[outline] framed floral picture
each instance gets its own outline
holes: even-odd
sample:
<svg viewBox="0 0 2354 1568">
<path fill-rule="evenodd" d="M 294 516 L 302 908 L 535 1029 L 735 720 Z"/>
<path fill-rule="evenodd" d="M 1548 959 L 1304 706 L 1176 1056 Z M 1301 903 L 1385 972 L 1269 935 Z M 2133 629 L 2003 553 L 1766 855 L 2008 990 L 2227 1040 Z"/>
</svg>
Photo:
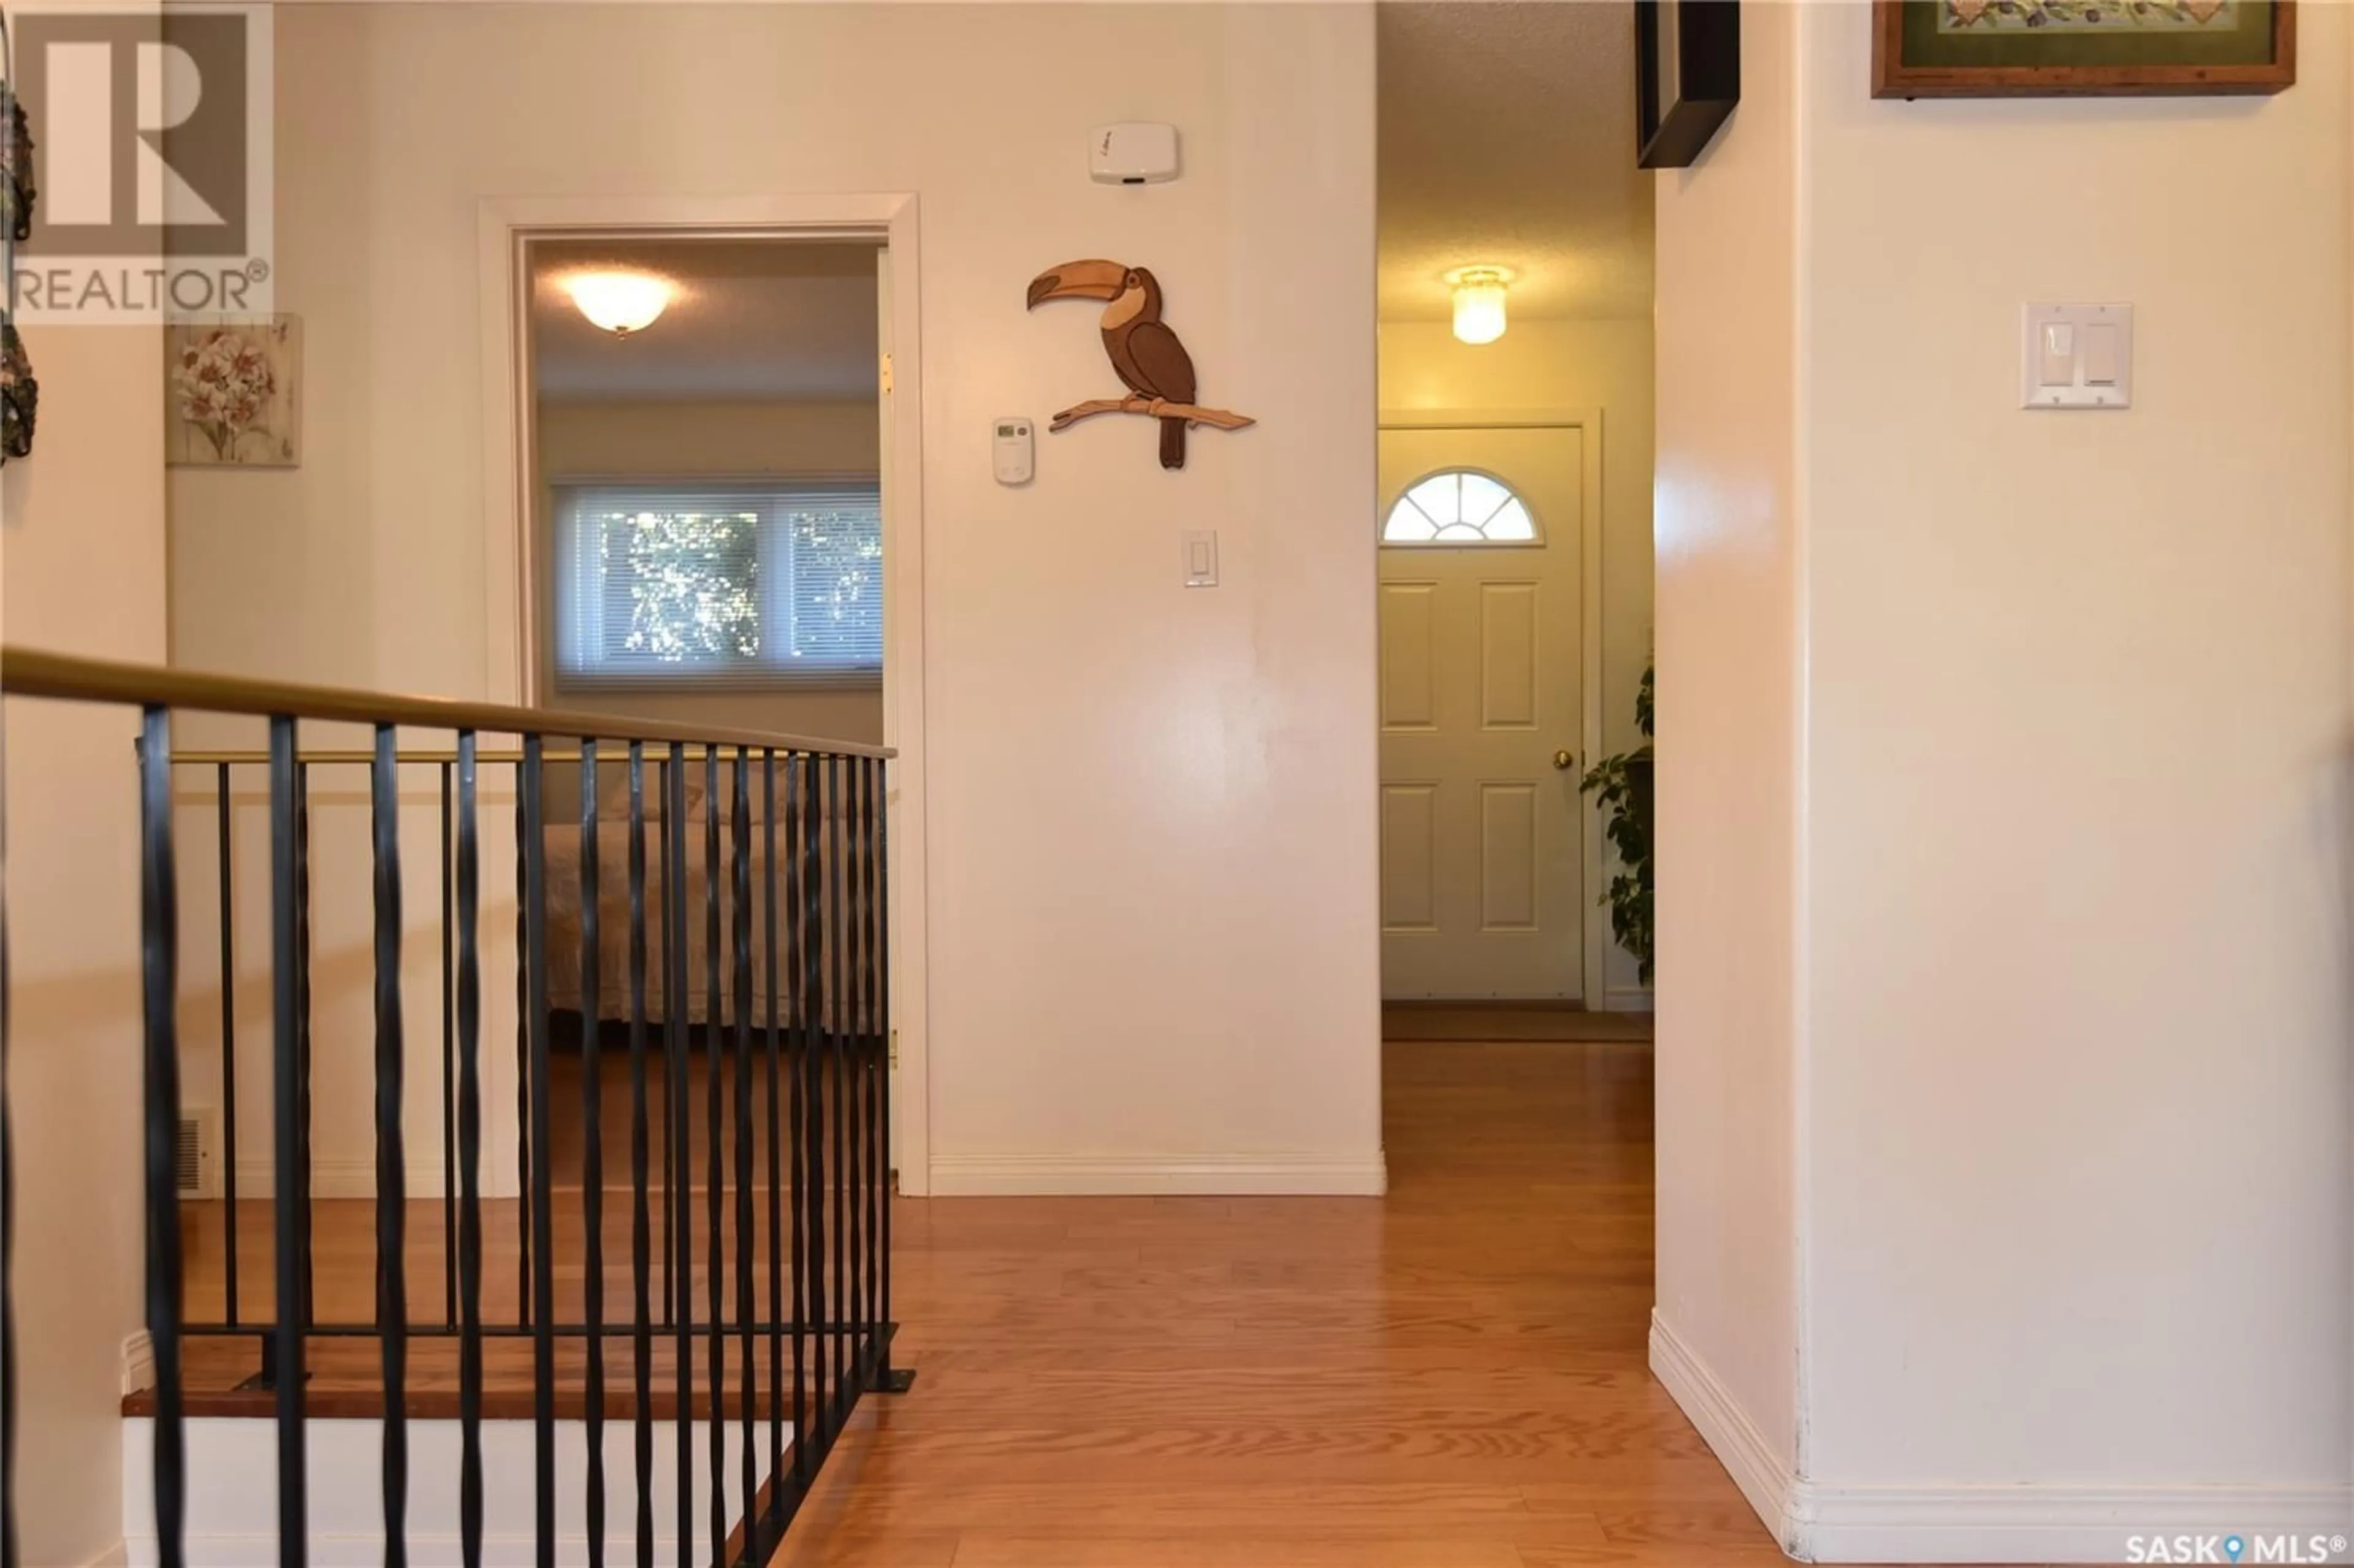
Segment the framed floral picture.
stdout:
<svg viewBox="0 0 2354 1568">
<path fill-rule="evenodd" d="M 1882 98 L 2126 95 L 2269 94 L 2295 82 L 2295 0 L 1873 0 L 1873 96 Z"/>
<path fill-rule="evenodd" d="M 171 325 L 166 330 L 165 442 L 167 461 L 174 466 L 294 467 L 300 462 L 301 329 L 296 316 L 278 315 L 260 320 Z"/>
</svg>

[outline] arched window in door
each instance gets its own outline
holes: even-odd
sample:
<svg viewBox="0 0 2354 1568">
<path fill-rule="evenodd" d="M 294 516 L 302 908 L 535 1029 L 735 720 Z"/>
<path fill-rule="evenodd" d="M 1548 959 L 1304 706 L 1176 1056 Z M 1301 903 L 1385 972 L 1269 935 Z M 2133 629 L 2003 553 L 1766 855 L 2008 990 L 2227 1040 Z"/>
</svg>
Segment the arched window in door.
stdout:
<svg viewBox="0 0 2354 1568">
<path fill-rule="evenodd" d="M 1542 542 L 1536 518 L 1526 503 L 1508 486 L 1490 474 L 1473 469 L 1447 469 L 1432 473 L 1410 484 L 1390 509 L 1382 524 L 1381 543 L 1386 546 L 1442 546 L 1531 545 Z"/>
</svg>

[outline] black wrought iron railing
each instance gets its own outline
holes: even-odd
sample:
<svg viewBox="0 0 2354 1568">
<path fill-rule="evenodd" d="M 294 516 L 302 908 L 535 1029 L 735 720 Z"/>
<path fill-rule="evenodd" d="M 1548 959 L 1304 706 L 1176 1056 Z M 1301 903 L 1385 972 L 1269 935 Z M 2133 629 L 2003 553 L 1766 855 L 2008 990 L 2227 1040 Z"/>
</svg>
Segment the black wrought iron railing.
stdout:
<svg viewBox="0 0 2354 1568">
<path fill-rule="evenodd" d="M 12 696 L 138 707 L 147 1289 L 156 1561 L 186 1562 L 189 1409 L 275 1420 L 278 1560 L 308 1559 L 306 1420 L 320 1410 L 379 1415 L 386 1562 L 404 1562 L 411 1421 L 442 1414 L 457 1423 L 461 1560 L 483 1561 L 485 1422 L 531 1423 L 535 1559 L 552 1566 L 561 1537 L 584 1536 L 588 1560 L 759 1564 L 773 1552 L 863 1393 L 907 1386 L 892 1361 L 886 750 L 783 736 L 208 677 L 0 650 L 0 687 Z M 366 777 L 371 1036 L 363 1043 L 314 1036 L 314 777 L 336 770 Z M 183 1223 L 182 824 L 195 820 L 214 835 L 193 857 L 216 866 L 219 1127 L 217 1224 Z M 490 778 L 513 783 L 515 985 L 513 1125 L 490 1128 L 484 801 Z M 372 1084 L 367 1196 L 318 1198 L 317 1073 L 329 1054 Z M 438 1020 L 413 1029 L 404 978 L 404 849 L 438 853 Z M 241 980 L 268 990 L 266 1181 L 239 1180 L 239 1156 L 260 1139 L 238 1118 L 262 1031 L 239 1018 Z M 267 962 L 240 958 L 240 821 L 259 810 L 266 829 Z M 177 711 L 247 715 L 267 725 L 260 753 L 174 751 Z M 630 1423 L 629 1520 L 610 1520 L 605 1426 Z M 301 750 L 304 720 L 368 725 L 374 745 L 359 751 Z M 350 1226 L 362 1211 L 364 1237 L 336 1236 L 337 1267 L 366 1255 L 369 1289 L 322 1277 L 321 1227 Z M 0 1355 L 14 1354 L 14 1269 L 0 1213 Z M 15 1563 L 16 1478 L 0 1454 L 0 1533 Z M 412 1194 L 411 1142 L 438 1144 L 439 1190 Z M 586 1428 L 581 1450 L 559 1452 L 559 1412 Z M 0 1031 L 0 1160 L 12 1127 Z M 419 800 L 439 803 L 438 831 L 416 832 Z M 435 1077 L 426 1115 L 409 1079 Z M 557 1517 L 578 1476 L 579 1518 Z"/>
</svg>

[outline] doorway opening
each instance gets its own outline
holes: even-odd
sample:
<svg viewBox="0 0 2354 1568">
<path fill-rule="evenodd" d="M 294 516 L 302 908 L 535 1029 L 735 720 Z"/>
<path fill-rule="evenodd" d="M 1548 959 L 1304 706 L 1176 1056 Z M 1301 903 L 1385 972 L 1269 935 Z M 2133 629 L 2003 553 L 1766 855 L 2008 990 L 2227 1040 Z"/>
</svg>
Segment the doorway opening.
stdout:
<svg viewBox="0 0 2354 1568">
<path fill-rule="evenodd" d="M 885 543 L 882 525 L 881 245 L 875 241 L 666 237 L 543 239 L 529 246 L 528 357 L 535 688 L 549 705 L 875 744 L 883 738 Z M 661 311 L 642 326 L 619 331 L 590 318 L 600 290 L 642 288 Z"/>
<path fill-rule="evenodd" d="M 1513 1376 L 1542 1382 L 1571 1364 L 1646 1369 L 1653 1301 L 1654 1080 L 1649 987 L 1636 957 L 1617 943 L 1605 895 L 1623 868 L 1586 778 L 1598 762 L 1645 743 L 1636 712 L 1651 655 L 1653 373 L 1651 178 L 1635 165 L 1635 9 L 1628 0 L 1580 5 L 1396 0 L 1377 9 L 1378 398 L 1373 535 L 1376 551 L 1384 1147 L 1394 1208 L 1447 1214 L 1465 1273 L 1429 1306 L 1489 1326 Z M 1594 1485 L 1569 1458 L 1563 1478 Z M 1471 1284 L 1510 1277 L 1509 1291 Z"/>
<path fill-rule="evenodd" d="M 1378 13 L 1379 399 L 1377 537 L 1383 997 L 1390 1038 L 1648 1039 L 1647 967 L 1616 938 L 1607 894 L 1626 867 L 1606 830 L 1610 811 L 1583 784 L 1596 763 L 1645 743 L 1636 713 L 1649 662 L 1651 608 L 1651 186 L 1632 145 L 1635 53 L 1632 6 L 1511 3 L 1470 7 L 1404 0 Z"/>
<path fill-rule="evenodd" d="M 512 415 L 488 430 L 490 632 L 493 674 L 511 670 L 514 694 L 536 705 L 693 720 L 828 742 L 863 739 L 896 747 L 883 799 L 894 851 L 888 868 L 893 1029 L 891 1163 L 911 1192 L 927 1187 L 923 920 L 920 426 L 917 418 L 915 207 L 911 196 L 790 198 L 521 198 L 485 204 L 482 217 L 486 397 Z M 547 823 L 565 824 L 579 782 L 550 768 Z M 627 798 L 616 759 L 599 768 L 599 800 Z M 583 1136 L 578 1111 L 551 1153 Z M 604 997 L 599 1017 L 628 1016 Z"/>
<path fill-rule="evenodd" d="M 543 406 L 661 403 L 765 403 L 774 421 L 793 411 L 797 447 L 780 431 L 756 468 L 731 475 L 743 458 L 716 455 L 703 477 L 762 481 L 870 481 L 879 513 L 879 557 L 860 567 L 796 642 L 779 599 L 798 618 L 811 594 L 769 593 L 759 611 L 764 636 L 744 662 L 780 663 L 790 647 L 833 655 L 833 667 L 798 683 L 753 679 L 720 700 L 769 685 L 760 717 L 782 729 L 822 723 L 821 740 L 879 721 L 879 741 L 896 751 L 885 782 L 891 1034 L 891 1167 L 909 1196 L 929 1192 L 925 799 L 920 261 L 916 196 L 887 192 L 816 195 L 519 196 L 484 200 L 478 216 L 486 408 L 506 411 L 485 427 L 487 643 L 493 698 L 547 705 L 599 702 L 594 681 L 562 681 L 555 595 L 558 502 L 542 448 Z M 542 384 L 543 323 L 549 334 L 582 334 L 605 366 L 672 339 L 679 366 L 667 387 L 599 398 L 597 360 L 566 369 L 559 351 L 552 387 Z M 599 327 L 566 280 L 584 270 L 652 272 L 671 265 L 661 313 L 621 334 Z M 821 361 L 781 343 L 782 323 L 831 291 L 854 323 L 811 330 L 829 351 Z M 579 461 L 575 476 L 614 479 L 625 455 L 645 449 L 642 429 Z M 879 671 L 843 670 L 844 626 L 870 647 L 879 613 Z M 872 415 L 837 407 L 840 441 L 811 450 L 822 431 L 805 404 L 859 404 L 871 397 Z M 726 435 L 725 420 L 704 426 L 665 416 L 679 431 L 680 454 Z M 804 558 L 822 568 L 843 554 L 845 542 L 832 533 Z M 769 588 L 815 586 L 791 575 L 790 559 L 764 579 Z M 700 302 L 738 301 L 719 332 Z M 765 317 L 769 353 L 740 340 Z M 799 549 L 770 528 L 768 559 Z M 702 371 L 686 366 L 690 337 L 705 344 Z M 493 1135 L 518 1134 L 497 1107 Z M 796 515 L 789 495 L 768 514 Z M 619 620 L 609 599 L 602 631 Z M 847 505 L 838 490 L 816 499 Z"/>
<path fill-rule="evenodd" d="M 531 684 L 546 706 L 871 745 L 883 739 L 884 601 L 882 329 L 885 252 L 879 240 L 656 236 L 536 238 L 525 249 L 530 592 L 535 605 Z M 608 955 L 593 998 L 579 958 L 584 927 L 626 941 L 630 853 L 618 833 L 606 835 L 593 877 L 580 863 L 581 765 L 555 764 L 547 780 L 546 821 L 554 1080 L 553 1169 L 575 1173 L 589 1118 L 580 1091 L 584 1018 L 599 1018 L 603 1046 L 627 1049 L 632 1008 L 626 951 Z M 703 1103 L 705 1074 L 728 1075 L 709 1012 L 726 961 L 690 918 L 683 989 L 690 1106 Z M 749 810 L 754 861 L 796 802 L 792 778 L 753 774 Z M 683 789 L 690 843 L 728 819 L 726 800 L 706 798 L 706 770 L 689 764 Z M 628 1146 L 631 1088 L 620 1075 L 602 1075 L 601 1137 L 609 1149 Z M 595 799 L 601 815 L 625 815 L 630 782 L 623 758 L 601 760 Z M 699 909 L 713 872 L 690 856 L 685 872 L 689 908 Z M 642 784 L 668 807 L 657 756 Z M 667 991 L 657 987 L 648 1025 L 659 1029 Z M 650 1107 L 656 1126 L 670 1125 L 659 1088 Z M 724 871 L 709 892 L 731 902 Z M 607 906 L 588 924 L 587 898 Z"/>
</svg>

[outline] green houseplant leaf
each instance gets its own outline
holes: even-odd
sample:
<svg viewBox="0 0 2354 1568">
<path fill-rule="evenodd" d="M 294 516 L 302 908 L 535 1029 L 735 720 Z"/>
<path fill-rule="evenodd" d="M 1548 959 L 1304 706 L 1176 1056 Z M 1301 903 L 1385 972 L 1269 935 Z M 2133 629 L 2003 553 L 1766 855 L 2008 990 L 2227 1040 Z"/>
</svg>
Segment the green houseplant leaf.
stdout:
<svg viewBox="0 0 2354 1568">
<path fill-rule="evenodd" d="M 1604 832 L 1621 862 L 1600 902 L 1609 908 L 1613 933 L 1619 946 L 1637 959 L 1639 980 L 1647 985 L 1652 980 L 1654 956 L 1653 896 L 1653 781 L 1654 670 L 1648 665 L 1641 678 L 1635 705 L 1638 727 L 1647 741 L 1632 750 L 1599 759 L 1581 779 L 1580 792 L 1593 795 L 1605 814 Z"/>
</svg>

